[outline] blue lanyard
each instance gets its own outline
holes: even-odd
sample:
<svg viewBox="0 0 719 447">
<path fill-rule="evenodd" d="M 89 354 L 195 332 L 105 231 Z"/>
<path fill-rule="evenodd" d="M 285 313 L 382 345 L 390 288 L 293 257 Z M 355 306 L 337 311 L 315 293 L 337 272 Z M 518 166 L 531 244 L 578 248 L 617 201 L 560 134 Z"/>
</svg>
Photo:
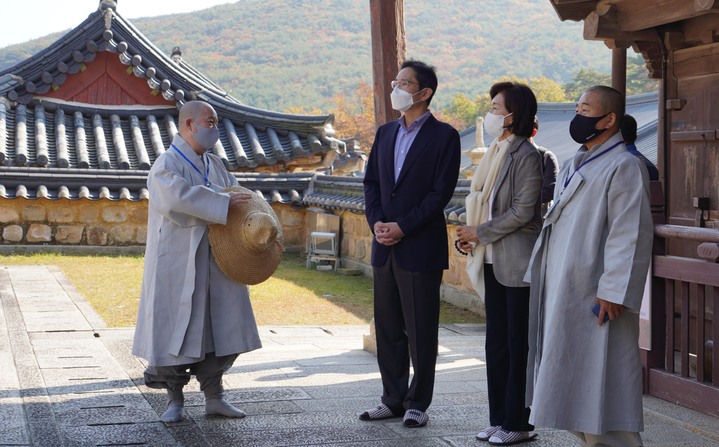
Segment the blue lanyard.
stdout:
<svg viewBox="0 0 719 447">
<path fill-rule="evenodd" d="M 600 157 L 624 142 L 625 141 L 619 141 L 610 147 L 591 157 L 583 161 L 577 168 L 564 182 L 564 189 L 569 184 L 575 173 L 579 171 L 582 167 Z"/>
<path fill-rule="evenodd" d="M 205 186 L 210 187 L 209 175 L 210 167 L 209 160 L 207 160 L 206 167 L 206 173 L 203 175 L 199 168 L 184 154 L 173 144 L 170 146 L 177 151 L 194 169 L 197 172 L 202 175 L 205 182 Z"/>
</svg>

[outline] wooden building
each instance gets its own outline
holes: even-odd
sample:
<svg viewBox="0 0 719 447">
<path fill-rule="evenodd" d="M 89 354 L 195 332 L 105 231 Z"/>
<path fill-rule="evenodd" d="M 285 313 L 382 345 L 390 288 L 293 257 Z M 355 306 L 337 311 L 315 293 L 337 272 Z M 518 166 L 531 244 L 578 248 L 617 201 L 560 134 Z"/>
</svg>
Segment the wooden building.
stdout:
<svg viewBox="0 0 719 447">
<path fill-rule="evenodd" d="M 213 149 L 230 170 L 237 172 L 331 172 L 349 174 L 362 168 L 363 154 L 356 151 L 355 146 L 335 137 L 332 115 L 307 116 L 286 114 L 253 108 L 230 95 L 183 59 L 180 49 L 176 47 L 169 56 L 156 47 L 137 29 L 119 14 L 114 0 L 100 0 L 98 9 L 83 22 L 51 45 L 28 59 L 0 72 L 0 163 L 6 167 L 79 169 L 78 175 L 98 169 L 106 171 L 148 170 L 155 158 L 165 150 L 177 130 L 177 111 L 187 100 L 196 99 L 207 101 L 216 109 L 220 120 L 221 139 Z"/>
<path fill-rule="evenodd" d="M 661 181 L 652 186 L 655 222 L 655 250 L 651 296 L 651 308 L 645 322 L 647 334 L 643 354 L 646 391 L 668 400 L 719 417 L 719 325 L 714 318 L 719 308 L 719 158 L 719 40 L 719 2 L 712 0 L 550 0 L 561 20 L 584 21 L 584 38 L 603 41 L 613 52 L 613 85 L 621 90 L 624 86 L 626 49 L 630 48 L 643 55 L 651 76 L 660 80 L 657 158 Z"/>
<path fill-rule="evenodd" d="M 217 110 L 221 138 L 212 150 L 240 178 L 243 185 L 263 194 L 270 203 L 298 204 L 314 173 L 350 174 L 363 170 L 365 156 L 353 141 L 336 138 L 332 115 L 307 116 L 280 113 L 246 106 L 185 61 L 178 47 L 168 56 L 118 13 L 116 0 L 99 0 L 97 9 L 87 19 L 42 51 L 0 73 L 0 244 L 144 245 L 147 200 L 146 175 L 155 159 L 164 152 L 177 132 L 178 109 L 188 100 L 199 99 L 209 103 Z"/>
</svg>

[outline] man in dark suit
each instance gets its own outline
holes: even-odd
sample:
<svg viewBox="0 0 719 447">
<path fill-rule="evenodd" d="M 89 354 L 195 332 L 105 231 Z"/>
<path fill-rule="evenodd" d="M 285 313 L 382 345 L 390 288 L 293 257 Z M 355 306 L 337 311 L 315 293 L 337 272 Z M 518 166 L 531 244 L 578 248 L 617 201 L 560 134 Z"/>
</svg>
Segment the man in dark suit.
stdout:
<svg viewBox="0 0 719 447">
<path fill-rule="evenodd" d="M 383 384 L 383 393 L 380 405 L 361 414 L 360 420 L 371 421 L 404 416 L 405 427 L 422 427 L 429 421 L 426 411 L 432 400 L 438 343 L 440 288 L 444 268 L 448 269 L 448 242 L 444 209 L 452 196 L 458 179 L 460 160 L 460 140 L 458 132 L 451 125 L 438 121 L 427 108 L 437 88 L 437 78 L 433 67 L 419 61 L 410 60 L 404 62 L 392 86 L 391 97 L 393 108 L 403 113 L 399 120 L 382 125 L 377 131 L 364 178 L 366 217 L 374 236 L 371 259 L 374 282 L 374 309 L 378 362 Z M 410 357 L 415 371 L 409 383 L 409 364 Z"/>
</svg>

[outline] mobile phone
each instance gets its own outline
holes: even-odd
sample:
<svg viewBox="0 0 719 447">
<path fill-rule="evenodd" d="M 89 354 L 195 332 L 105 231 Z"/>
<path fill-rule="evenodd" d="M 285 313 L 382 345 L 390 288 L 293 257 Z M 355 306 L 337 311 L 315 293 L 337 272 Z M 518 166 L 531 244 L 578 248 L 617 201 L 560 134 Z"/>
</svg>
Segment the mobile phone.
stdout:
<svg viewBox="0 0 719 447">
<path fill-rule="evenodd" d="M 600 304 L 598 303 L 592 307 L 592 311 L 598 318 L 599 316 L 600 308 Z M 609 316 L 608 312 L 605 312 L 603 322 L 605 323 L 609 320 Z"/>
</svg>

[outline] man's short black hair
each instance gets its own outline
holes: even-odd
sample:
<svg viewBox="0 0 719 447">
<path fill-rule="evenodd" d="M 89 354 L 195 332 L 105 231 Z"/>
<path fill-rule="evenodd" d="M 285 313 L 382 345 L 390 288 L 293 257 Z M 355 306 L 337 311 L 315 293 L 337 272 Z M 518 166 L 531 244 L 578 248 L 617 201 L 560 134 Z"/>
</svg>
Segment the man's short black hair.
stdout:
<svg viewBox="0 0 719 447">
<path fill-rule="evenodd" d="M 622 119 L 620 128 L 623 137 L 626 144 L 632 144 L 636 141 L 637 135 L 637 129 L 638 125 L 634 117 L 628 114 L 625 114 Z"/>
<path fill-rule="evenodd" d="M 537 103 L 536 98 L 532 90 L 525 84 L 510 82 L 501 82 L 493 84 L 490 90 L 490 97 L 493 99 L 497 94 L 502 93 L 504 97 L 505 107 L 512 115 L 512 124 L 508 127 L 513 134 L 527 138 L 531 138 L 534 128 L 534 122 L 537 110 Z"/>
<path fill-rule="evenodd" d="M 418 60 L 410 59 L 403 62 L 400 69 L 411 68 L 415 73 L 419 86 L 420 90 L 427 88 L 431 88 L 432 92 L 431 96 L 427 100 L 427 105 L 429 105 L 437 89 L 438 82 L 435 67 Z"/>
</svg>

